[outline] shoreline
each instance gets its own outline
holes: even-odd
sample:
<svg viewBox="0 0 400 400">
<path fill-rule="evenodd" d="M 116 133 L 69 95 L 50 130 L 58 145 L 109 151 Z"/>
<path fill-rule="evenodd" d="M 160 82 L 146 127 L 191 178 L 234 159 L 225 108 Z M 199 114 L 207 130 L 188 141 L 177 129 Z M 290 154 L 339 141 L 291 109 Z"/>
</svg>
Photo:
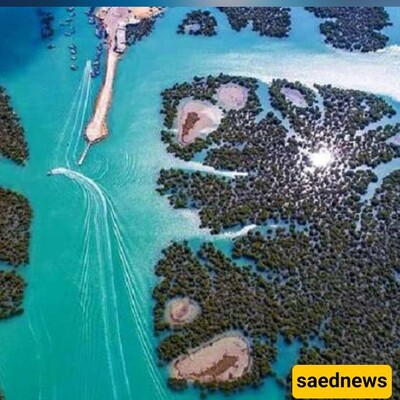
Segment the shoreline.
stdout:
<svg viewBox="0 0 400 400">
<path fill-rule="evenodd" d="M 108 129 L 107 122 L 108 112 L 111 106 L 113 91 L 113 85 L 119 56 L 113 51 L 108 51 L 107 60 L 107 65 L 105 78 L 99 93 L 96 99 L 94 111 L 92 117 L 85 130 L 85 137 L 89 144 L 95 144 L 102 140 L 108 136 Z"/>
<path fill-rule="evenodd" d="M 128 25 L 137 25 L 146 20 L 151 20 L 159 15 L 163 12 L 163 8 L 159 7 L 100 7 L 96 12 L 96 16 L 107 33 L 107 56 L 106 71 L 102 86 L 97 96 L 93 113 L 91 118 L 85 129 L 85 139 L 90 144 L 94 144 L 100 142 L 108 136 L 109 132 L 107 119 L 109 110 L 112 104 L 113 88 L 118 63 L 126 50 L 128 45 L 126 34 L 126 29 Z"/>
</svg>

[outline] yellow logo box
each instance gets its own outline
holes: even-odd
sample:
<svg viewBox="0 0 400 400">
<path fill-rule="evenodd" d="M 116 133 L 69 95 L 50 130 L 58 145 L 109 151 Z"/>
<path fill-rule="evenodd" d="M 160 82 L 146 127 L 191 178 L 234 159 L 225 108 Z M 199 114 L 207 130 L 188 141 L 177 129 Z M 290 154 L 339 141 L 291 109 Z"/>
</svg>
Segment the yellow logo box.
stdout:
<svg viewBox="0 0 400 400">
<path fill-rule="evenodd" d="M 386 399 L 390 398 L 392 394 L 392 368 L 388 365 L 295 365 L 292 370 L 292 394 L 294 398 L 299 399 Z"/>
</svg>

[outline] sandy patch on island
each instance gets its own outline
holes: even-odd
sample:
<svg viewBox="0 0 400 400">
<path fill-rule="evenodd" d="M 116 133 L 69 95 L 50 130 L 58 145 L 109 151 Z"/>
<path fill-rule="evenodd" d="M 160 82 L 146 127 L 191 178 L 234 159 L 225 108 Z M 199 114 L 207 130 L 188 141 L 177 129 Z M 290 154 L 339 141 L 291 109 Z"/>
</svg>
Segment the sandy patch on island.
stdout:
<svg viewBox="0 0 400 400">
<path fill-rule="evenodd" d="M 281 88 L 281 93 L 285 96 L 286 100 L 292 102 L 295 106 L 304 108 L 308 105 L 306 100 L 303 95 L 299 90 L 285 87 Z"/>
<path fill-rule="evenodd" d="M 143 19 L 150 18 L 159 14 L 163 11 L 163 7 L 158 7 L 152 6 L 154 7 L 128 7 L 130 12 L 131 13 L 132 13 L 134 17 L 140 20 Z"/>
<path fill-rule="evenodd" d="M 194 33 L 199 31 L 201 28 L 200 24 L 196 23 L 191 23 L 193 24 L 188 24 L 184 26 L 184 30 L 186 34 L 190 33 Z"/>
<path fill-rule="evenodd" d="M 120 21 L 127 23 L 133 23 L 143 19 L 151 18 L 159 14 L 163 11 L 163 7 L 98 7 L 95 12 L 96 17 L 102 20 L 107 18 L 108 14 L 113 13 L 119 13 Z"/>
<path fill-rule="evenodd" d="M 166 312 L 165 317 L 168 323 L 172 326 L 182 325 L 186 323 L 192 322 L 200 313 L 200 307 L 197 302 L 189 298 L 185 297 L 186 298 L 180 298 L 174 299 L 168 302 L 166 306 Z"/>
<path fill-rule="evenodd" d="M 389 139 L 389 142 L 394 144 L 398 146 L 400 146 L 400 134 L 396 134 L 395 136 Z"/>
<path fill-rule="evenodd" d="M 224 84 L 220 86 L 217 90 L 217 98 L 219 105 L 227 111 L 232 110 L 238 110 L 244 107 L 247 101 L 248 97 L 248 89 L 240 85 L 232 83 L 227 83 L 229 84 Z"/>
<path fill-rule="evenodd" d="M 251 363 L 250 347 L 244 337 L 238 334 L 230 334 L 232 335 L 221 336 L 192 351 L 187 355 L 180 356 L 172 362 L 171 369 L 171 377 L 178 379 L 182 379 L 190 381 L 209 382 L 234 380 L 240 378 L 250 369 Z"/>
<path fill-rule="evenodd" d="M 178 137 L 179 142 L 184 145 L 193 143 L 196 138 L 207 134 L 215 130 L 219 125 L 223 115 L 221 110 L 216 106 L 207 101 L 194 100 L 190 99 L 183 99 L 178 107 L 177 123 Z"/>
</svg>

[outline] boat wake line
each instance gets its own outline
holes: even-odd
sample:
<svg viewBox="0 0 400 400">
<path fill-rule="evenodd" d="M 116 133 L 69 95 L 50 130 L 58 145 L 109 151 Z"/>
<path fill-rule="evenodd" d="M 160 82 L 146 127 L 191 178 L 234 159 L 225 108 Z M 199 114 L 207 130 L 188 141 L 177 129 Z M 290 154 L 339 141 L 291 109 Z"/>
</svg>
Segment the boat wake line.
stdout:
<svg viewBox="0 0 400 400">
<path fill-rule="evenodd" d="M 155 385 L 157 397 L 163 400 L 167 398 L 159 372 L 154 362 L 151 342 L 149 340 L 149 325 L 142 315 L 139 304 L 144 302 L 137 286 L 139 278 L 131 267 L 126 245 L 121 233 L 119 219 L 113 204 L 105 191 L 92 179 L 80 173 L 67 168 L 55 168 L 49 171 L 48 175 L 62 175 L 74 181 L 82 190 L 86 205 L 85 228 L 84 236 L 85 240 L 82 259 L 81 294 L 81 303 L 85 324 L 83 328 L 85 336 L 90 335 L 89 292 L 93 284 L 89 284 L 91 271 L 98 281 L 98 285 L 100 292 L 101 319 L 104 331 L 107 363 L 111 379 L 113 399 L 132 398 L 132 394 L 126 366 L 121 334 L 116 287 L 116 279 L 122 277 L 127 295 L 130 309 L 134 321 L 146 366 Z M 117 375 L 123 377 L 125 395 L 121 396 L 122 386 L 115 383 Z M 113 247 L 115 243 L 117 258 L 113 254 Z M 118 264 L 122 266 L 121 270 L 117 268 Z M 117 275 L 120 271 L 123 275 Z"/>
<path fill-rule="evenodd" d="M 79 164 L 78 153 L 79 143 L 82 138 L 82 134 L 89 102 L 90 98 L 91 84 L 92 80 L 90 76 L 92 68 L 90 60 L 86 62 L 82 77 L 73 99 L 64 124 L 60 131 L 56 134 L 58 139 L 55 153 L 56 157 L 64 152 L 60 150 L 65 149 L 63 160 L 57 159 L 53 161 L 55 165 L 63 163 L 69 168 L 71 167 L 70 159 L 76 164 Z"/>
</svg>

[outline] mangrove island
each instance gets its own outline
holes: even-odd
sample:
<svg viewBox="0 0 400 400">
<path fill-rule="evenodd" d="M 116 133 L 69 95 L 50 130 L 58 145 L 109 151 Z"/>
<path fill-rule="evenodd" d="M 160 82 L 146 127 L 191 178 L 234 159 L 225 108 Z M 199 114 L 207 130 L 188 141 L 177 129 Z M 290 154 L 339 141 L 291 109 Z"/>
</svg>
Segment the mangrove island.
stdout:
<svg viewBox="0 0 400 400">
<path fill-rule="evenodd" d="M 391 25 L 389 15 L 383 7 L 306 7 L 306 9 L 314 14 L 317 18 L 326 19 L 326 21 L 320 24 L 320 33 L 325 36 L 325 42 L 336 48 L 349 51 L 372 52 L 385 47 L 389 38 L 384 34 L 380 32 L 384 27 Z"/>
<path fill-rule="evenodd" d="M 276 78 L 269 86 L 270 103 L 274 111 L 264 113 L 257 95 L 258 82 L 254 79 L 221 74 L 217 76 L 195 77 L 192 82 L 176 84 L 162 93 L 162 113 L 164 117 L 164 129 L 161 134 L 169 152 L 185 160 L 192 160 L 202 151 L 203 163 L 217 170 L 240 171 L 242 175 L 233 177 L 175 169 L 161 170 L 158 182 L 158 193 L 168 196 L 171 206 L 199 211 L 201 226 L 214 234 L 255 224 L 255 228 L 234 240 L 232 251 L 225 253 L 211 243 L 203 243 L 197 251 L 187 242 L 170 244 L 155 268 L 160 280 L 153 293 L 155 330 L 162 337 L 157 352 L 160 362 L 171 369 L 169 383 L 173 389 L 182 390 L 192 383 L 204 394 L 218 389 L 230 394 L 245 386 L 259 387 L 267 376 L 276 376 L 272 363 L 276 360 L 278 338 L 302 343 L 298 364 L 364 364 L 385 363 L 400 368 L 398 311 L 400 282 L 400 240 L 398 227 L 400 220 L 400 170 L 387 175 L 373 194 L 368 195 L 369 184 L 379 182 L 374 170 L 377 166 L 400 157 L 400 146 L 389 140 L 400 133 L 400 123 L 388 123 L 397 113 L 382 97 L 356 90 L 336 88 L 330 85 L 308 85 Z M 174 298 L 188 298 L 197 303 L 201 312 L 188 323 L 173 326 L 165 320 L 165 310 Z M 228 346 L 224 357 L 207 350 L 212 342 L 234 335 L 239 350 L 243 340 L 248 344 L 248 363 L 239 364 L 238 351 Z M 236 107 L 225 107 L 218 95 L 222 88 L 233 87 L 232 96 L 238 100 L 237 93 L 247 94 Z M 195 115 L 186 114 L 187 123 L 179 124 L 182 104 L 197 102 L 203 108 Z M 400 396 L 400 378 L 393 376 L 393 398 Z M 197 369 L 187 357 L 206 357 Z M 205 117 L 219 114 L 219 119 L 208 117 L 212 124 L 196 127 Z M 290 394 L 290 376 L 280 381 Z M 182 126 L 191 140 L 182 140 Z"/>
<path fill-rule="evenodd" d="M 196 10 L 186 13 L 186 16 L 178 27 L 177 32 L 179 34 L 200 35 L 209 36 L 213 36 L 217 34 L 216 27 L 217 29 L 217 22 L 214 16 L 208 11 Z"/>
</svg>

